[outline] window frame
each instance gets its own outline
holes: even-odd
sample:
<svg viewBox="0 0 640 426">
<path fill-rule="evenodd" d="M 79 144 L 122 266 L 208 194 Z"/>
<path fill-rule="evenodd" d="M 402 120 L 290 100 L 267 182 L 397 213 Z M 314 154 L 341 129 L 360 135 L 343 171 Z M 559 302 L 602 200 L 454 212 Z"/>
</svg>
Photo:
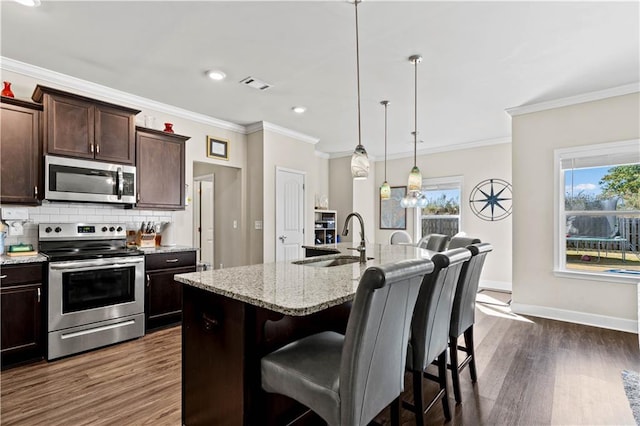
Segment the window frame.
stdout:
<svg viewBox="0 0 640 426">
<path fill-rule="evenodd" d="M 554 150 L 554 252 L 554 259 L 553 272 L 555 276 L 567 278 L 628 284 L 638 284 L 640 280 L 636 277 L 597 271 L 579 271 L 566 268 L 566 229 L 565 190 L 566 186 L 562 164 L 562 160 L 621 154 L 628 154 L 640 157 L 640 139 L 629 140 L 557 149 Z"/>
<path fill-rule="evenodd" d="M 415 208 L 414 221 L 414 234 L 416 237 L 415 242 L 419 241 L 422 237 L 422 217 L 426 218 L 457 217 L 459 226 L 459 231 L 463 230 L 463 181 L 464 177 L 461 175 L 453 175 L 455 176 L 450 176 L 427 178 L 423 178 L 422 183 L 422 191 L 427 190 L 429 186 L 434 186 L 438 187 L 443 186 L 451 186 L 451 189 L 458 188 L 460 193 L 460 207 L 458 215 L 422 215 L 422 208 Z"/>
</svg>

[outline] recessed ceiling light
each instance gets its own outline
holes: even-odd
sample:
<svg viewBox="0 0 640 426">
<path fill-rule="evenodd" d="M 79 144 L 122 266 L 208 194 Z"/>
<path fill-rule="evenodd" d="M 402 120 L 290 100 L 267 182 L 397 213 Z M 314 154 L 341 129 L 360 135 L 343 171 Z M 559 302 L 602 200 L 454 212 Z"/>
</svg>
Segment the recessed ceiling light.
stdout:
<svg viewBox="0 0 640 426">
<path fill-rule="evenodd" d="M 206 72 L 207 76 L 213 80 L 219 81 L 222 80 L 226 77 L 226 74 L 223 72 L 219 70 L 211 70 Z"/>
<path fill-rule="evenodd" d="M 25 6 L 33 7 L 37 7 L 40 6 L 41 2 L 40 0 L 13 0 Z"/>
<path fill-rule="evenodd" d="M 295 113 L 300 114 L 304 113 L 306 111 L 306 107 L 302 106 L 294 106 L 292 109 Z"/>
</svg>

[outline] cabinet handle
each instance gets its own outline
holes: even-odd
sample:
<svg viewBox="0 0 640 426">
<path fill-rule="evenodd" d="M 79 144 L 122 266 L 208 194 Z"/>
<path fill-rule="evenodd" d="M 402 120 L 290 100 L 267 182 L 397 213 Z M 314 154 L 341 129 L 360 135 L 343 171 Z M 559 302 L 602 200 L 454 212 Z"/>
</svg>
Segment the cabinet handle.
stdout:
<svg viewBox="0 0 640 426">
<path fill-rule="evenodd" d="M 100 153 L 100 149 L 99 144 L 96 144 L 96 153 L 100 154 L 98 153 Z"/>
<path fill-rule="evenodd" d="M 215 318 L 211 317 L 205 313 L 203 313 L 202 316 L 203 323 L 205 331 L 210 331 L 215 327 L 219 326 L 220 324 L 219 320 Z"/>
<path fill-rule="evenodd" d="M 94 153 L 94 145 L 92 142 L 90 145 L 90 152 L 93 153 Z"/>
<path fill-rule="evenodd" d="M 1 275 L 0 274 L 0 279 L 4 279 L 7 278 L 7 275 L 5 274 Z"/>
<path fill-rule="evenodd" d="M 149 287 L 150 285 L 150 278 L 149 274 L 146 274 L 147 281 L 146 286 Z"/>
<path fill-rule="evenodd" d="M 38 193 L 38 187 L 36 186 L 34 186 L 34 197 L 36 197 L 37 199 Z"/>
<path fill-rule="evenodd" d="M 41 301 L 41 290 L 39 287 L 37 290 L 37 303 L 40 303 Z"/>
<path fill-rule="evenodd" d="M 175 258 L 177 259 L 168 259 L 167 258 L 166 263 L 175 263 L 179 261 L 179 259 Z"/>
</svg>

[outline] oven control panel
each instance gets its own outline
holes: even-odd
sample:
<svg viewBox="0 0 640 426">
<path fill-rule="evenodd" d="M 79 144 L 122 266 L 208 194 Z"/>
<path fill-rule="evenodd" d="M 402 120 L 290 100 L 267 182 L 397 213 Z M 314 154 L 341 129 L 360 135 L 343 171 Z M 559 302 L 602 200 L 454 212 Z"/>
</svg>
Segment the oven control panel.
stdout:
<svg viewBox="0 0 640 426">
<path fill-rule="evenodd" d="M 39 226 L 39 240 L 82 239 L 126 239 L 126 225 L 119 223 L 97 223 L 93 224 L 81 223 L 41 223 Z"/>
</svg>

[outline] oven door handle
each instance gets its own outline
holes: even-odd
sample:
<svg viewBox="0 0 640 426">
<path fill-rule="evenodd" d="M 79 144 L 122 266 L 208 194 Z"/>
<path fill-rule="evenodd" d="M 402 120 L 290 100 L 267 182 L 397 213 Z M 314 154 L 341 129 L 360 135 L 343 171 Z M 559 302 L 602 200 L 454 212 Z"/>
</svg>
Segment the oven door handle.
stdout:
<svg viewBox="0 0 640 426">
<path fill-rule="evenodd" d="M 86 269 L 94 267 L 101 267 L 105 266 L 114 268 L 131 266 L 132 264 L 143 263 L 145 258 L 136 258 L 134 259 L 120 259 L 114 263 L 110 263 L 110 261 L 106 259 L 103 259 L 96 261 L 68 262 L 62 262 L 58 264 L 54 263 L 50 263 L 49 268 L 53 270 L 61 270 L 82 269 Z"/>
</svg>

